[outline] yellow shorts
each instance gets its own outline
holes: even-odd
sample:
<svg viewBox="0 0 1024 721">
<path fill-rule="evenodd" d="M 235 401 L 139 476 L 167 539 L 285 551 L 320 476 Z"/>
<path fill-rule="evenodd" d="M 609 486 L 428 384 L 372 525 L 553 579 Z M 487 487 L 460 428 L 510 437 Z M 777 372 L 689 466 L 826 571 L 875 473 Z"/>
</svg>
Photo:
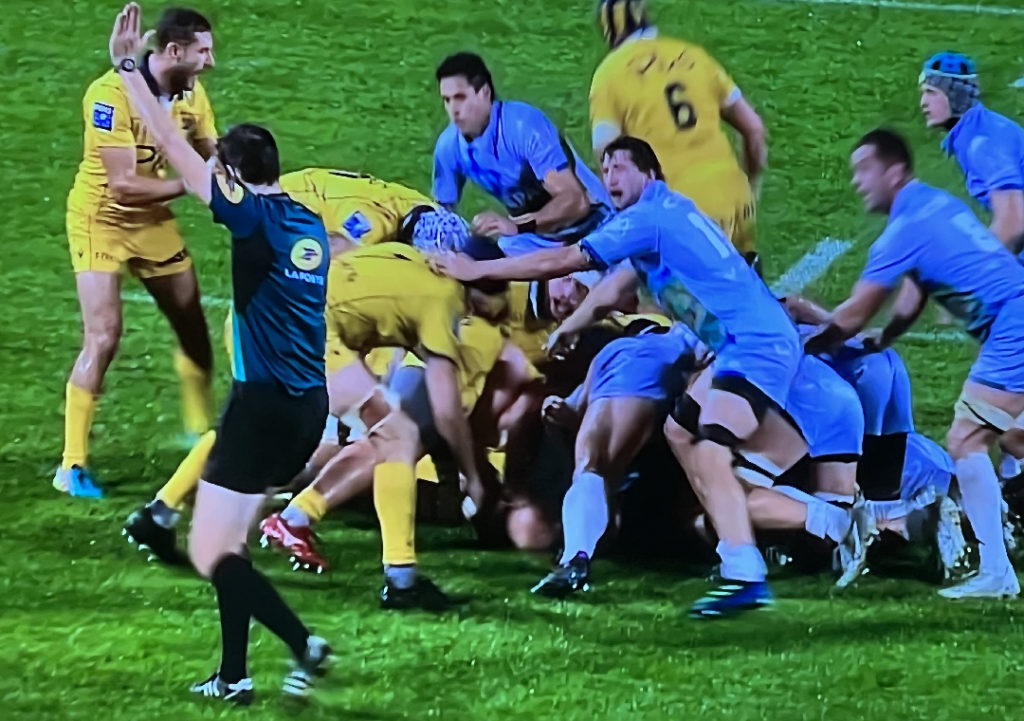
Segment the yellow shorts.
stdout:
<svg viewBox="0 0 1024 721">
<path fill-rule="evenodd" d="M 155 224 L 132 227 L 122 227 L 99 220 L 94 216 L 69 211 L 65 219 L 74 273 L 92 271 L 118 273 L 125 264 L 131 273 L 141 278 L 168 276 L 180 273 L 192 267 L 192 259 L 184 244 L 176 222 L 173 218 Z"/>
<path fill-rule="evenodd" d="M 684 182 L 672 188 L 690 198 L 700 210 L 718 224 L 737 250 L 744 254 L 754 249 L 756 237 L 756 207 L 755 198 L 746 175 L 740 169 L 703 173 L 699 171 L 688 173 Z"/>
<path fill-rule="evenodd" d="M 337 333 L 329 330 L 326 342 L 326 369 L 328 374 L 334 373 L 358 360 L 360 354 L 350 349 L 343 344 Z M 382 378 L 387 372 L 390 365 L 399 352 L 405 354 L 404 350 L 394 348 L 385 347 L 372 349 L 365 357 L 365 362 L 371 373 Z"/>
</svg>

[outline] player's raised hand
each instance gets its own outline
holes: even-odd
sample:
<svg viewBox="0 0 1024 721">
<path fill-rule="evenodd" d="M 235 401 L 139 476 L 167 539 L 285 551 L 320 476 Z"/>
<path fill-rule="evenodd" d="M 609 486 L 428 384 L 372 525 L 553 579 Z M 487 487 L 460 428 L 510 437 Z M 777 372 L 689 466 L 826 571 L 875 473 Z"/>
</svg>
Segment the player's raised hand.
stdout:
<svg viewBox="0 0 1024 721">
<path fill-rule="evenodd" d="M 111 62 L 115 67 L 120 65 L 126 58 L 134 58 L 143 46 L 143 39 L 140 33 L 141 19 L 141 11 L 137 3 L 132 2 L 125 6 L 116 18 L 109 43 L 109 50 Z"/>
<path fill-rule="evenodd" d="M 466 256 L 451 252 L 445 252 L 429 256 L 429 262 L 432 268 L 437 273 L 452 278 L 461 282 L 472 282 L 481 279 L 481 274 L 477 268 L 477 263 Z"/>
<path fill-rule="evenodd" d="M 549 396 L 544 401 L 542 407 L 542 418 L 544 422 L 552 426 L 570 428 L 577 420 L 575 412 L 563 398 L 556 396 Z"/>
<path fill-rule="evenodd" d="M 511 220 L 493 211 L 485 211 L 476 215 L 473 220 L 471 225 L 471 229 L 474 234 L 495 238 L 514 235 L 518 234 L 519 230 L 515 223 Z"/>
</svg>

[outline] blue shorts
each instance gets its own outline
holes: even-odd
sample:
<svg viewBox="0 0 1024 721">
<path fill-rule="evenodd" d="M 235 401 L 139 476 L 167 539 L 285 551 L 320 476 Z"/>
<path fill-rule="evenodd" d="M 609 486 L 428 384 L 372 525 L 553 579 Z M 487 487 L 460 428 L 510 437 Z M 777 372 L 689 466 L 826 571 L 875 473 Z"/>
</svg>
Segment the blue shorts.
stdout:
<svg viewBox="0 0 1024 721">
<path fill-rule="evenodd" d="M 808 444 L 810 457 L 814 459 L 832 456 L 861 456 L 864 431 L 864 416 L 857 393 L 851 385 L 840 377 L 838 373 L 822 360 L 814 356 L 804 356 L 801 360 L 797 375 L 792 384 L 788 400 L 784 407 L 796 423 Z"/>
<path fill-rule="evenodd" d="M 916 433 L 908 434 L 900 491 L 901 500 L 910 500 L 930 486 L 940 495 L 948 495 L 949 489 L 955 466 L 949 454 L 936 443 Z"/>
<path fill-rule="evenodd" d="M 652 333 L 615 340 L 601 350 L 592 363 L 591 380 L 588 402 L 592 403 L 602 398 L 631 397 L 647 398 L 667 407 L 667 403 L 681 394 L 685 386 L 684 369 L 684 357 L 694 346 L 696 339 L 688 330 L 680 325 L 666 333 Z"/>
<path fill-rule="evenodd" d="M 988 337 L 982 345 L 979 355 L 970 372 L 968 380 L 997 389 L 1015 393 L 1024 393 L 1024 296 L 1011 301 L 1004 305 L 991 326 Z"/>
<path fill-rule="evenodd" d="M 730 376 L 743 378 L 765 394 L 781 408 L 785 407 L 790 387 L 796 375 L 803 353 L 798 334 L 794 328 L 791 333 L 746 334 L 740 338 L 731 337 L 717 352 L 710 369 L 714 378 Z"/>
<path fill-rule="evenodd" d="M 880 353 L 870 353 L 850 348 L 845 348 L 832 356 L 823 358 L 840 376 L 854 387 L 862 405 L 865 419 L 865 435 L 877 436 L 913 432 L 914 426 L 910 379 L 905 365 L 895 349 L 889 348 Z"/>
</svg>

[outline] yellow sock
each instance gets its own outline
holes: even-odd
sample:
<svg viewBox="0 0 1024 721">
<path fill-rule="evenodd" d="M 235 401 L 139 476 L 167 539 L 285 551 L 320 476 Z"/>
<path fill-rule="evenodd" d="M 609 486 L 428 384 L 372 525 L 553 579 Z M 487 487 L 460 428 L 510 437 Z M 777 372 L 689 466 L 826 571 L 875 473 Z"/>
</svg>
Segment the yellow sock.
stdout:
<svg viewBox="0 0 1024 721">
<path fill-rule="evenodd" d="M 198 435 L 206 433 L 212 425 L 212 382 L 210 373 L 200 368 L 178 348 L 174 355 L 174 367 L 178 374 L 181 386 L 182 414 L 186 431 Z"/>
<path fill-rule="evenodd" d="M 157 493 L 156 498 L 174 510 L 181 511 L 184 506 L 184 500 L 197 486 L 206 462 L 209 456 L 216 437 L 216 432 L 211 430 L 204 434 L 182 462 L 169 480 Z"/>
<path fill-rule="evenodd" d="M 383 564 L 388 565 L 408 565 L 416 563 L 415 544 L 416 481 L 414 469 L 411 465 L 398 462 L 386 462 L 376 466 L 374 473 L 374 503 L 381 526 L 383 546 Z"/>
<path fill-rule="evenodd" d="M 69 382 L 66 386 L 65 431 L 65 442 L 62 460 L 62 469 L 67 470 L 75 465 L 85 467 L 88 457 L 88 449 L 89 439 L 97 398 L 90 392 L 76 386 Z"/>
<path fill-rule="evenodd" d="M 301 511 L 314 523 L 319 522 L 326 514 L 328 510 L 327 502 L 323 495 L 316 490 L 313 486 L 309 486 L 301 492 L 291 501 L 290 505 Z"/>
<path fill-rule="evenodd" d="M 415 474 L 416 478 L 435 483 L 439 483 L 439 478 L 435 464 L 430 456 L 426 454 L 418 463 L 415 469 Z"/>
</svg>

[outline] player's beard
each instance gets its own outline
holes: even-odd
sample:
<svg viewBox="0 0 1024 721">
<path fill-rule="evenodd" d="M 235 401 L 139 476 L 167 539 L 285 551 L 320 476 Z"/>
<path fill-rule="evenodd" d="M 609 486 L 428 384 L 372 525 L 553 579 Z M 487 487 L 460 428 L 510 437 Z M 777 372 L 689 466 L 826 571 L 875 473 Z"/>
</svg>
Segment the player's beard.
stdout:
<svg viewBox="0 0 1024 721">
<path fill-rule="evenodd" d="M 168 75 L 168 84 L 170 87 L 171 95 L 179 94 L 194 89 L 197 74 L 194 68 L 190 66 L 175 66 Z"/>
</svg>

